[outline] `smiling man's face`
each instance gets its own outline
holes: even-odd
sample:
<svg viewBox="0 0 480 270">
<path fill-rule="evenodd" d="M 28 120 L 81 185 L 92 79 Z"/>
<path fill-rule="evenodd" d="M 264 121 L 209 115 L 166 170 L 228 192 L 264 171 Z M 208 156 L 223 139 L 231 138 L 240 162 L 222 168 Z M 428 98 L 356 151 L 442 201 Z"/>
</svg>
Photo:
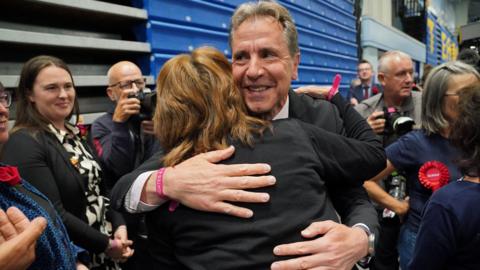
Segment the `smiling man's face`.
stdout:
<svg viewBox="0 0 480 270">
<path fill-rule="evenodd" d="M 297 79 L 298 71 L 299 56 L 298 52 L 294 57 L 290 55 L 284 35 L 282 26 L 272 17 L 264 16 L 266 17 L 254 17 L 246 20 L 232 33 L 232 64 L 234 80 L 242 93 L 246 104 L 251 114 L 257 116 L 267 119 L 272 119 L 283 107 L 287 99 L 291 81 Z"/>
</svg>

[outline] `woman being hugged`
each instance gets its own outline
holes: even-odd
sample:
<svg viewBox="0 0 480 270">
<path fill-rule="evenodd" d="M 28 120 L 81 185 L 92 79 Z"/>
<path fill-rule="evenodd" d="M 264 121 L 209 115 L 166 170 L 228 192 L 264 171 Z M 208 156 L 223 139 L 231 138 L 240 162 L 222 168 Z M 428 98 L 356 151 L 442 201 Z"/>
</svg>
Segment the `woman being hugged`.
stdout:
<svg viewBox="0 0 480 270">
<path fill-rule="evenodd" d="M 78 129 L 67 121 L 75 114 L 77 120 L 79 108 L 71 72 L 63 60 L 50 56 L 37 56 L 26 62 L 21 73 L 17 94 L 16 121 L 9 141 L 4 145 L 2 156 L 4 162 L 17 166 L 22 176 L 50 199 L 61 217 L 73 242 L 92 254 L 92 267 L 102 269 L 115 268 L 115 262 L 106 259 L 104 255 L 116 260 L 126 260 L 132 253 L 129 247 L 131 243 L 127 238 L 127 233 L 121 214 L 108 210 L 109 202 L 106 195 L 100 167 L 87 144 L 80 139 Z M 109 235 L 114 232 L 112 240 Z"/>
</svg>

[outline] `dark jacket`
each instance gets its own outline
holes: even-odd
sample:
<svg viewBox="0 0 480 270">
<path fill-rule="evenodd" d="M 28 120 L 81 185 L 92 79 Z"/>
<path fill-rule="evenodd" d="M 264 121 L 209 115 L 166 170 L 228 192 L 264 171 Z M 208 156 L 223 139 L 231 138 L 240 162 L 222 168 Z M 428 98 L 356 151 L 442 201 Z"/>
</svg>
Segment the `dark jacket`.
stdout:
<svg viewBox="0 0 480 270">
<path fill-rule="evenodd" d="M 272 166 L 272 174 L 278 179 L 274 186 L 254 190 L 266 192 L 271 196 L 268 203 L 239 204 L 253 210 L 254 216 L 248 220 L 217 213 L 202 212 L 181 205 L 173 212 L 168 210 L 168 202 L 147 215 L 147 223 L 150 235 L 149 249 L 155 260 L 155 269 L 267 269 L 276 259 L 272 251 L 275 245 L 303 241 L 300 231 L 315 221 L 331 220 L 340 223 L 330 197 L 337 195 L 332 194 L 330 186 L 336 186 L 345 188 L 361 186 L 364 180 L 371 177 L 384 166 L 380 163 L 374 163 L 375 159 L 357 166 L 364 153 L 376 152 L 376 147 L 363 142 L 326 131 L 312 125 L 291 118 L 273 121 L 273 131 L 268 130 L 261 136 L 256 136 L 253 148 L 234 142 L 229 142 L 236 147 L 234 156 L 222 163 L 230 164 L 266 162 Z"/>
<path fill-rule="evenodd" d="M 272 174 L 277 176 L 277 184 L 272 188 L 264 188 L 272 197 L 271 203 L 263 204 L 247 204 L 255 213 L 253 220 L 244 220 L 221 214 L 199 212 L 180 205 L 174 213 L 169 213 L 167 203 L 148 215 L 151 250 L 158 266 L 167 269 L 202 269 L 201 265 L 210 269 L 241 269 L 245 268 L 262 269 L 266 267 L 274 260 L 272 250 L 275 245 L 295 241 L 301 241 L 300 231 L 315 220 L 330 220 L 339 221 L 334 210 L 338 210 L 344 224 L 364 223 L 376 232 L 378 228 L 377 215 L 362 185 L 363 181 L 377 174 L 385 165 L 385 154 L 380 142 L 362 117 L 338 95 L 334 97 L 337 107 L 326 101 L 313 99 L 307 96 L 297 96 L 293 91 L 290 95 L 290 118 L 297 118 L 328 130 L 318 131 L 317 127 L 291 120 L 282 120 L 274 122 L 274 136 L 265 136 L 253 149 L 236 145 L 235 156 L 224 163 L 253 162 L 266 162 L 272 165 Z M 161 168 L 160 158 L 163 154 L 159 153 L 131 173 L 122 177 L 112 191 L 112 205 L 119 210 L 123 208 L 125 196 L 133 182 L 140 173 Z M 333 139 L 329 132 L 346 135 L 352 139 L 337 136 Z M 348 141 L 350 145 L 341 144 L 339 138 Z"/>
<path fill-rule="evenodd" d="M 17 166 L 21 175 L 30 183 L 49 198 L 63 221 L 72 240 L 75 244 L 89 251 L 97 253 L 103 252 L 107 248 L 109 240 L 108 236 L 89 226 L 86 216 L 87 199 L 85 193 L 87 181 L 71 163 L 68 154 L 55 136 L 51 133 L 44 131 L 33 132 L 26 129 L 22 129 L 13 133 L 3 148 L 2 157 L 3 162 Z M 125 222 L 119 212 L 109 211 L 106 216 L 112 223 L 114 229 Z M 107 191 L 102 181 L 100 194 L 108 196 Z M 88 145 L 84 145 L 88 150 Z"/>
<path fill-rule="evenodd" d="M 364 86 L 365 85 L 361 84 L 350 89 L 348 93 L 347 99 L 350 100 L 350 98 L 356 98 L 359 103 L 364 100 L 365 100 L 364 91 Z M 372 89 L 369 89 L 369 94 L 368 98 L 369 98 L 383 92 L 381 85 L 377 84 L 373 84 L 369 87 Z"/>
<path fill-rule="evenodd" d="M 307 95 L 298 95 L 291 90 L 289 93 L 289 117 L 298 119 L 324 129 L 328 131 L 361 141 L 366 143 L 372 147 L 371 151 L 363 155 L 363 161 L 357 165 L 363 169 L 370 169 L 375 172 L 372 176 L 376 175 L 385 167 L 386 161 L 386 156 L 381 142 L 376 136 L 368 124 L 356 110 L 338 94 L 334 96 L 331 102 L 321 99 L 314 99 Z M 344 224 L 352 226 L 358 223 L 362 223 L 368 226 L 370 230 L 378 235 L 379 226 L 377 214 L 363 186 L 353 186 L 347 187 L 329 184 L 329 194 L 332 201 Z"/>
<path fill-rule="evenodd" d="M 110 189 L 119 178 L 125 174 L 130 172 L 146 160 L 152 156 L 155 152 L 159 150 L 159 145 L 153 136 L 140 134 L 140 121 L 137 121 L 133 118 L 123 123 L 115 123 L 112 119 L 115 106 L 112 104 L 107 113 L 96 119 L 91 126 L 91 143 L 95 149 L 97 156 L 99 157 L 104 174 L 107 181 L 107 185 Z"/>
</svg>

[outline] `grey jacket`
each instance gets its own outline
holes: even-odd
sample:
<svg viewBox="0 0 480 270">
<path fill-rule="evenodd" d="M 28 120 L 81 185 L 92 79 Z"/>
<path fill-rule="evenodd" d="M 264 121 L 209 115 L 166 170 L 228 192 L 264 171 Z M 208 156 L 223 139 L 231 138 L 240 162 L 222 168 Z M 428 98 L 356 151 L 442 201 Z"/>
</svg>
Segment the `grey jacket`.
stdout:
<svg viewBox="0 0 480 270">
<path fill-rule="evenodd" d="M 411 96 L 406 100 L 402 106 L 396 108 L 398 112 L 404 115 L 412 118 L 415 122 L 414 129 L 419 129 L 421 126 L 421 108 L 422 94 L 416 91 L 412 91 Z M 362 101 L 362 102 L 355 106 L 355 108 L 365 119 L 369 116 L 375 111 L 381 111 L 385 105 L 382 92 L 382 94 L 374 96 L 368 99 Z"/>
</svg>

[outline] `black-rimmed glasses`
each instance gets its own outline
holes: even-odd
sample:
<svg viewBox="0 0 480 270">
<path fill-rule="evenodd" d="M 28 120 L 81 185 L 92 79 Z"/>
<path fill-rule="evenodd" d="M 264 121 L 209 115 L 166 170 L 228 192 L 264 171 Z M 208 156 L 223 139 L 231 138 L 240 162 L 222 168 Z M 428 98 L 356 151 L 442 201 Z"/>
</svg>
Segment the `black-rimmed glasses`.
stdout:
<svg viewBox="0 0 480 270">
<path fill-rule="evenodd" d="M 118 86 L 120 89 L 124 90 L 131 89 L 133 86 L 134 83 L 137 87 L 137 88 L 141 90 L 141 89 L 145 88 L 146 82 L 146 78 L 140 78 L 142 79 L 130 80 L 126 81 L 122 81 L 109 85 L 109 87 L 114 87 Z"/>
<path fill-rule="evenodd" d="M 10 92 L 6 91 L 4 92 L 0 92 L 0 104 L 2 104 L 5 108 L 9 108 L 11 106 L 12 100 L 12 94 Z"/>
</svg>

